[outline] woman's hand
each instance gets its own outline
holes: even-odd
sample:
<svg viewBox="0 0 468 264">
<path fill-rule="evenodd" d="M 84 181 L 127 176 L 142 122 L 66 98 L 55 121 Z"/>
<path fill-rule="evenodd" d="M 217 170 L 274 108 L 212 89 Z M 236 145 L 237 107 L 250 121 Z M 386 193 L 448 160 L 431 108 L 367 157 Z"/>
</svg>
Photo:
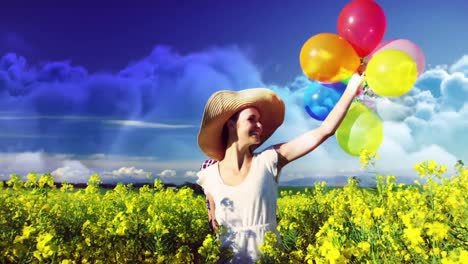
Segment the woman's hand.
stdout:
<svg viewBox="0 0 468 264">
<path fill-rule="evenodd" d="M 211 219 L 210 224 L 211 228 L 213 232 L 214 233 L 216 234 L 218 230 L 218 221 L 217 223 L 216 219 Z"/>
<path fill-rule="evenodd" d="M 365 75 L 363 74 L 361 75 L 357 73 L 354 73 L 348 83 L 347 88 L 347 89 L 351 89 L 356 92 L 353 93 L 356 94 L 359 89 L 363 88 L 365 81 L 364 83 Z"/>
</svg>

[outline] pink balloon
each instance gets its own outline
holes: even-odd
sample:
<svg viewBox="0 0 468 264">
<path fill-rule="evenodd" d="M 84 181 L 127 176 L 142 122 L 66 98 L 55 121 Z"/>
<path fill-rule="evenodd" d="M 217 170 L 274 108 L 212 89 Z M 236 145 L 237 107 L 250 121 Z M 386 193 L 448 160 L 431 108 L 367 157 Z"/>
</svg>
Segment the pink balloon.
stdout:
<svg viewBox="0 0 468 264">
<path fill-rule="evenodd" d="M 416 44 L 409 40 L 405 39 L 392 39 L 390 40 L 386 40 L 380 43 L 374 50 L 366 59 L 366 62 L 369 62 L 372 57 L 379 52 L 384 50 L 393 49 L 399 50 L 404 52 L 411 56 L 417 65 L 418 73 L 418 77 L 424 72 L 425 68 L 425 57 L 423 52 Z"/>
</svg>

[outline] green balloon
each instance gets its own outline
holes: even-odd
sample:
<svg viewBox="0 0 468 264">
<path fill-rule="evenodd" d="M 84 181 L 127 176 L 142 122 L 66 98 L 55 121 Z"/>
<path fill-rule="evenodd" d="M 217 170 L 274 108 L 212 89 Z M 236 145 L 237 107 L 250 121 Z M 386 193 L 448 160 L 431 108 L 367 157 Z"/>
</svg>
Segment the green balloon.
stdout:
<svg viewBox="0 0 468 264">
<path fill-rule="evenodd" d="M 347 153 L 354 156 L 359 156 L 362 150 L 366 149 L 370 151 L 376 152 L 380 146 L 383 140 L 383 126 L 382 121 L 377 114 L 362 103 L 358 102 L 354 102 L 351 106 L 342 122 L 336 132 L 336 136 L 339 146 Z"/>
</svg>

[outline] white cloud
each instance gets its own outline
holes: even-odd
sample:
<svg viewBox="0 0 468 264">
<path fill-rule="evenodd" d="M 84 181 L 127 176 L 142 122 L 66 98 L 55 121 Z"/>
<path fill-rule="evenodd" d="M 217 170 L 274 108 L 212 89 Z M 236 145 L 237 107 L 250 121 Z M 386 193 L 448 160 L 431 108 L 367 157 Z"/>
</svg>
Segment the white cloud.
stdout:
<svg viewBox="0 0 468 264">
<path fill-rule="evenodd" d="M 396 121 L 401 121 L 403 120 L 411 114 L 411 108 L 405 105 L 399 104 L 394 102 L 389 99 L 385 98 L 380 98 L 382 99 L 377 100 L 377 112 L 379 115 L 383 120 Z"/>
<path fill-rule="evenodd" d="M 165 177 L 172 177 L 176 176 L 176 172 L 175 170 L 167 169 L 165 170 L 164 170 L 158 174 L 159 176 L 164 178 Z"/>
<path fill-rule="evenodd" d="M 445 109 L 449 109 L 453 110 L 458 111 L 462 108 L 467 101 L 468 93 L 468 77 L 465 77 L 462 73 L 456 72 L 443 79 L 441 86 L 442 98 L 443 98 L 442 103 Z"/>
<path fill-rule="evenodd" d="M 186 171 L 185 174 L 186 177 L 197 177 L 196 173 L 198 172 L 195 171 Z"/>
<path fill-rule="evenodd" d="M 287 175 L 281 175 L 282 178 L 287 178 L 289 180 L 300 179 L 305 177 L 306 176 L 302 173 L 296 173 L 291 172 L 287 173 L 284 173 Z"/>
<path fill-rule="evenodd" d="M 147 176 L 152 174 L 143 169 L 139 169 L 133 166 L 125 167 L 125 166 L 115 170 L 113 170 L 110 172 L 104 171 L 100 174 L 101 178 L 104 183 L 115 183 L 120 182 L 124 183 L 139 182 L 151 182 L 150 177 Z"/>
<path fill-rule="evenodd" d="M 98 153 L 90 155 L 87 156 L 89 160 L 90 159 L 94 160 L 101 159 L 105 159 L 107 155 L 103 153 Z"/>
<path fill-rule="evenodd" d="M 412 169 L 416 164 L 426 160 L 433 160 L 440 164 L 450 167 L 454 165 L 457 160 L 456 157 L 440 146 L 434 144 L 426 146 L 417 151 L 411 152 L 406 151 L 402 146 L 401 142 L 395 139 L 385 138 L 379 150 L 380 159 L 377 160 L 376 167 L 378 172 L 390 174 L 403 174 L 404 176 L 417 175 Z"/>
<path fill-rule="evenodd" d="M 421 102 L 416 105 L 416 109 L 414 115 L 415 116 L 422 119 L 427 121 L 431 119 L 433 117 L 435 105 L 425 102 Z"/>
<path fill-rule="evenodd" d="M 411 130 L 408 126 L 407 124 L 400 122 L 386 121 L 388 122 L 384 122 L 384 138 L 386 138 L 395 142 L 399 142 L 399 146 L 400 145 L 405 149 L 409 149 L 414 146 L 412 145 L 414 144 L 412 135 L 411 134 Z"/>
<path fill-rule="evenodd" d="M 91 175 L 92 175 L 92 171 L 80 162 L 75 160 L 64 160 L 62 167 L 58 168 L 51 173 L 53 175 L 56 182 L 61 182 L 66 181 L 70 183 L 86 183 Z"/>
<path fill-rule="evenodd" d="M 118 169 L 111 172 L 112 176 L 119 177 L 130 177 L 128 176 L 139 178 L 146 177 L 147 173 L 142 169 L 138 169 L 134 167 L 122 167 Z"/>
<path fill-rule="evenodd" d="M 173 165 L 175 163 L 154 162 L 155 157 L 134 157 L 115 155 L 108 155 L 100 153 L 82 157 L 71 154 L 49 154 L 42 152 L 26 152 L 22 153 L 0 153 L 0 165 L 1 171 L 0 176 L 0 180 L 8 180 L 11 174 L 18 174 L 24 177 L 30 172 L 34 171 L 39 174 L 50 173 L 54 176 L 56 182 L 61 182 L 65 180 L 71 183 L 86 183 L 91 175 L 95 173 L 99 174 L 104 183 L 121 181 L 130 182 L 133 180 L 146 182 L 151 181 L 147 178 L 148 168 L 160 167 Z M 191 167 L 192 163 L 188 162 L 182 162 L 180 166 L 185 167 Z M 136 164 L 146 169 L 137 169 L 132 163 Z M 116 167 L 121 169 L 111 170 Z"/>
<path fill-rule="evenodd" d="M 193 125 L 181 124 L 168 124 L 156 123 L 146 122 L 134 120 L 107 120 L 102 122 L 105 122 L 103 123 L 122 125 L 120 126 L 125 126 L 143 128 L 147 128 L 166 129 L 172 129 L 189 128 L 194 127 Z"/>
<path fill-rule="evenodd" d="M 463 57 L 453 64 L 450 68 L 450 72 L 460 72 L 464 74 L 464 75 L 468 77 L 468 55 L 464 55 Z"/>
<path fill-rule="evenodd" d="M 423 90 L 429 91 L 435 98 L 440 97 L 441 93 L 441 86 L 442 80 L 444 80 L 449 74 L 447 71 L 446 67 L 436 67 L 438 68 L 431 69 L 424 72 L 418 79 L 415 85 L 415 87 L 420 89 Z"/>
<path fill-rule="evenodd" d="M 13 173 L 22 175 L 34 171 L 37 173 L 42 173 L 46 168 L 46 155 L 42 152 L 25 152 L 21 153 L 0 153 L 0 166 L 5 174 L 13 174 Z"/>
</svg>

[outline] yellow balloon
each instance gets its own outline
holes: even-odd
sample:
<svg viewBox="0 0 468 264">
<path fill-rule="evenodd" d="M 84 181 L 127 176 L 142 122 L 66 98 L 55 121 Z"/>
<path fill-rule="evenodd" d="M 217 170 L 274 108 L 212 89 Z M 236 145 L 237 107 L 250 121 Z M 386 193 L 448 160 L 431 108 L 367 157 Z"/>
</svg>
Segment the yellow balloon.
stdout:
<svg viewBox="0 0 468 264">
<path fill-rule="evenodd" d="M 312 37 L 305 42 L 300 52 L 300 64 L 304 74 L 312 80 L 329 83 L 333 83 L 341 81 L 349 77 L 357 70 L 360 65 L 360 59 L 354 49 L 348 41 L 336 34 L 330 33 L 320 33 Z"/>
<path fill-rule="evenodd" d="M 372 57 L 367 66 L 365 72 L 365 78 L 368 85 L 376 94 L 383 96 L 402 96 L 411 90 L 417 79 L 417 65 L 410 55 L 400 50 L 384 50 L 379 52 Z"/>
<path fill-rule="evenodd" d="M 336 132 L 337 142 L 342 149 L 349 154 L 355 156 L 359 156 L 362 150 L 365 149 L 371 151 L 376 152 L 380 146 L 383 140 L 383 126 L 382 121 L 377 114 L 362 103 L 358 102 L 354 102 L 351 106 L 342 122 Z"/>
</svg>

